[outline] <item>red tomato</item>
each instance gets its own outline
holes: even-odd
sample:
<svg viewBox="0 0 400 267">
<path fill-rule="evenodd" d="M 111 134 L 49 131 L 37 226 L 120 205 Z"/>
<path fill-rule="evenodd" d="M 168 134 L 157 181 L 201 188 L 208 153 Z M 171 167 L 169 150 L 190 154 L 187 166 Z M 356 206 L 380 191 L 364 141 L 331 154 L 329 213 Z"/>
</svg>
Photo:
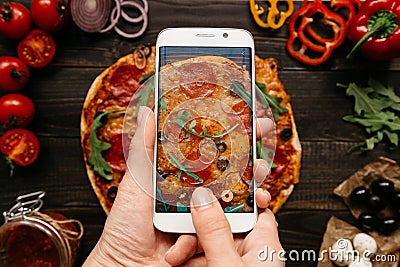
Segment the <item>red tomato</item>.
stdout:
<svg viewBox="0 0 400 267">
<path fill-rule="evenodd" d="M 40 28 L 47 31 L 56 31 L 60 30 L 64 27 L 67 22 L 68 18 L 67 8 L 68 6 L 64 0 L 32 0 L 31 5 L 31 10 L 32 18 L 36 25 Z"/>
<path fill-rule="evenodd" d="M 36 136 L 31 132 L 27 130 L 23 129 L 14 129 L 6 132 L 0 139 L 0 151 L 19 166 L 26 166 L 31 164 L 37 159 L 39 152 L 39 142 Z"/>
<path fill-rule="evenodd" d="M 22 95 L 18 94 L 7 94 L 0 98 L 0 124 L 7 128 L 20 127 L 24 127 L 28 125 L 32 120 L 34 116 L 35 109 L 34 105 L 30 99 Z"/>
<path fill-rule="evenodd" d="M 52 37 L 47 33 L 41 30 L 34 29 L 18 44 L 18 55 L 21 60 L 29 66 L 38 68 L 45 67 L 53 58 L 55 54 L 55 43 Z"/>
<path fill-rule="evenodd" d="M 0 59 L 0 90 L 8 92 L 15 92 L 25 87 L 29 80 L 29 71 L 27 66 L 19 59 L 14 57 L 6 56 L 2 56 Z"/>
<path fill-rule="evenodd" d="M 13 40 L 17 40 L 21 39 L 27 35 L 30 30 L 32 26 L 32 21 L 30 13 L 28 9 L 20 3 L 10 2 L 11 3 L 6 3 L 0 7 L 0 34 L 5 36 L 5 37 Z"/>
</svg>

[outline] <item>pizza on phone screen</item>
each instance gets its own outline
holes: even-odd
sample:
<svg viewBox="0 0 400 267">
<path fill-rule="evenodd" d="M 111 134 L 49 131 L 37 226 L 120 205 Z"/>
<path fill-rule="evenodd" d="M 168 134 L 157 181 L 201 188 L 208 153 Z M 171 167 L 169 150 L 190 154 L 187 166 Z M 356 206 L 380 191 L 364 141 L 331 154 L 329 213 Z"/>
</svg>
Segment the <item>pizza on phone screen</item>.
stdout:
<svg viewBox="0 0 400 267">
<path fill-rule="evenodd" d="M 139 45 L 134 52 L 123 57 L 105 70 L 96 78 L 90 87 L 83 105 L 81 117 L 81 142 L 88 178 L 104 211 L 108 214 L 116 196 L 119 184 L 127 168 L 124 153 L 129 146 L 129 141 L 134 133 L 137 111 L 137 107 L 141 105 L 147 105 L 151 108 L 154 104 L 154 85 L 145 81 L 154 74 L 155 46 Z M 257 87 L 262 91 L 272 110 L 270 116 L 275 117 L 276 129 L 276 137 L 275 154 L 267 147 L 257 145 L 257 155 L 267 159 L 272 155 L 271 162 L 271 171 L 260 186 L 270 192 L 272 197 L 270 208 L 275 213 L 280 209 L 292 192 L 295 184 L 299 182 L 301 155 L 301 148 L 297 132 L 290 100 L 278 76 L 278 65 L 276 60 L 272 58 L 262 59 L 256 56 L 255 61 Z M 236 205 L 247 205 L 252 198 L 250 195 L 252 190 L 248 188 L 236 188 L 247 192 L 243 194 L 237 194 L 237 198 L 229 200 L 227 206 Z M 125 117 L 129 118 L 130 125 L 124 125 Z M 222 60 L 222 64 L 235 64 L 226 60 Z M 192 59 L 193 62 L 200 62 L 206 59 Z M 124 127 L 129 127 L 129 132 L 124 131 Z"/>
</svg>

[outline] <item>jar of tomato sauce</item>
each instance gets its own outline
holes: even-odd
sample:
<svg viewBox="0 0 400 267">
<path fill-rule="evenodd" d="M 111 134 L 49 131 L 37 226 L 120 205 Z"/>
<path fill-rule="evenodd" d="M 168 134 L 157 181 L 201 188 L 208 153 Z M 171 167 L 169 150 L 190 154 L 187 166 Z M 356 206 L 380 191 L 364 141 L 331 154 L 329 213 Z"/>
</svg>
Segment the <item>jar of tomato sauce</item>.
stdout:
<svg viewBox="0 0 400 267">
<path fill-rule="evenodd" d="M 71 267 L 75 260 L 83 232 L 83 226 L 78 220 L 67 219 L 63 214 L 52 212 L 40 212 L 43 202 L 45 192 L 40 191 L 21 196 L 16 199 L 16 204 L 7 212 L 3 213 L 5 220 L 4 224 L 0 228 L 0 266 L 21 267 Z"/>
</svg>

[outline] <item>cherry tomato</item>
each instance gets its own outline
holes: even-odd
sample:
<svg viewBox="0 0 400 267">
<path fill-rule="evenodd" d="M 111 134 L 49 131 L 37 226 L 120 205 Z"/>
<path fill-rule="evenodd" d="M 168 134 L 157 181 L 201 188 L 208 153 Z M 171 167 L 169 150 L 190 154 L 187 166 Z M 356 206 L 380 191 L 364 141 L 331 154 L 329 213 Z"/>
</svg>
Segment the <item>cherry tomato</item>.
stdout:
<svg viewBox="0 0 400 267">
<path fill-rule="evenodd" d="M 33 29 L 18 45 L 18 55 L 21 60 L 29 66 L 38 68 L 45 67 L 53 58 L 55 54 L 55 43 L 52 37 L 47 33 L 41 30 Z"/>
<path fill-rule="evenodd" d="M 0 139 L 0 151 L 19 166 L 27 166 L 33 163 L 37 158 L 39 154 L 39 141 L 35 135 L 31 132 L 27 130 L 23 129 L 15 129 L 5 132 Z"/>
<path fill-rule="evenodd" d="M 67 8 L 68 6 L 64 0 L 32 0 L 31 5 L 31 10 L 32 18 L 36 25 L 40 28 L 47 31 L 56 31 L 60 30 L 64 27 L 67 22 L 68 18 L 68 12 Z"/>
<path fill-rule="evenodd" d="M 32 120 L 34 116 L 35 110 L 34 105 L 30 99 L 22 95 L 18 94 L 7 94 L 0 98 L 0 124 L 6 128 L 23 127 L 27 126 Z"/>
<path fill-rule="evenodd" d="M 19 59 L 14 57 L 6 56 L 1 56 L 0 59 L 0 90 L 8 92 L 15 92 L 25 87 L 29 80 L 29 72 L 28 68 L 25 63 L 24 63 Z"/>
<path fill-rule="evenodd" d="M 32 26 L 32 21 L 30 13 L 28 9 L 20 3 L 10 2 L 11 3 L 6 3 L 0 7 L 0 34 L 5 36 L 5 37 L 13 40 L 17 40 L 21 39 L 27 35 L 30 30 Z"/>
</svg>

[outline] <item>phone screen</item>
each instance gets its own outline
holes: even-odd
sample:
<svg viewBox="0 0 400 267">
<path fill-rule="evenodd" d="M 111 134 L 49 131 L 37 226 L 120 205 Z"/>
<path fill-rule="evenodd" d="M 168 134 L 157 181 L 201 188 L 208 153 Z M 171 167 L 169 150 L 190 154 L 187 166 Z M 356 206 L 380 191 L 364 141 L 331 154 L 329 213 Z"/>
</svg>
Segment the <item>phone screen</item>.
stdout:
<svg viewBox="0 0 400 267">
<path fill-rule="evenodd" d="M 191 195 L 195 188 L 201 186 L 208 187 L 218 199 L 225 212 L 254 212 L 253 171 L 254 129 L 253 112 L 254 102 L 252 82 L 252 52 L 250 47 L 202 47 L 164 46 L 159 48 L 158 98 L 157 119 L 156 174 L 156 199 L 155 212 L 165 213 L 189 212 Z"/>
</svg>

